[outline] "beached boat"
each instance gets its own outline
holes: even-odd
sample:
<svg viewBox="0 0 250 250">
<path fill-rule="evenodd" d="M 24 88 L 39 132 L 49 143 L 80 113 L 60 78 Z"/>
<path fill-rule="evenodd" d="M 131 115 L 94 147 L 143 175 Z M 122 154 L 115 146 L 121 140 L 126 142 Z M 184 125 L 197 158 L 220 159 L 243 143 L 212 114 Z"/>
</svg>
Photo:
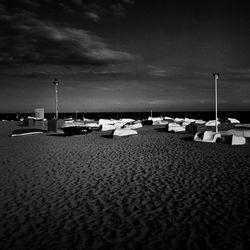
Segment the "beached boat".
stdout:
<svg viewBox="0 0 250 250">
<path fill-rule="evenodd" d="M 216 121 L 214 120 L 210 120 L 204 124 L 206 125 L 204 126 L 208 126 L 208 127 L 212 126 L 216 126 Z M 221 123 L 221 122 L 217 120 L 217 125 L 220 125 Z"/>
<path fill-rule="evenodd" d="M 17 136 L 34 135 L 39 134 L 43 134 L 43 131 L 40 129 L 35 128 L 31 128 L 29 129 L 19 129 L 12 131 L 11 137 L 12 135 L 12 137 Z"/>
<path fill-rule="evenodd" d="M 113 133 L 113 136 L 123 137 L 128 136 L 138 135 L 138 132 L 135 130 L 128 128 L 117 128 L 119 129 L 115 129 Z"/>
<path fill-rule="evenodd" d="M 91 132 L 92 132 L 92 128 L 90 126 L 82 125 L 74 125 L 70 126 L 67 126 L 59 128 L 64 132 L 65 135 L 73 136 L 71 135 L 76 135 L 87 134 Z"/>
<path fill-rule="evenodd" d="M 177 123 L 173 122 L 174 123 L 170 123 L 165 126 L 167 127 L 165 127 L 168 132 L 185 132 L 185 126 L 183 126 Z"/>
<path fill-rule="evenodd" d="M 199 142 L 205 142 L 214 143 L 221 139 L 221 135 L 222 134 L 211 131 L 206 131 L 204 132 L 200 132 L 196 133 L 194 137 L 194 141 Z"/>
<path fill-rule="evenodd" d="M 128 123 L 123 126 L 123 128 L 127 128 L 134 129 L 142 128 L 143 127 L 141 122 L 130 122 L 132 123 Z"/>
</svg>

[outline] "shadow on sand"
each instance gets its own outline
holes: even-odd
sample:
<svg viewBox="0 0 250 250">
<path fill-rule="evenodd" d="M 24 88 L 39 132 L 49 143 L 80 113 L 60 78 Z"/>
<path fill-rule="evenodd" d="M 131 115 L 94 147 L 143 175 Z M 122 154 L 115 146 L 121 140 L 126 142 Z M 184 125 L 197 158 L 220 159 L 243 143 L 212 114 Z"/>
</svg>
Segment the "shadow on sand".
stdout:
<svg viewBox="0 0 250 250">
<path fill-rule="evenodd" d="M 110 135 L 101 135 L 101 137 L 109 139 L 112 139 L 113 138 L 113 134 L 108 134 Z"/>
<path fill-rule="evenodd" d="M 166 128 L 154 128 L 154 130 L 156 130 L 158 132 L 167 132 Z"/>
<path fill-rule="evenodd" d="M 45 133 L 46 136 L 50 136 L 61 137 L 67 137 L 72 135 L 66 135 L 62 133 Z"/>
<path fill-rule="evenodd" d="M 188 141 L 194 141 L 194 136 L 185 136 L 187 137 L 182 137 L 181 140 Z"/>
</svg>

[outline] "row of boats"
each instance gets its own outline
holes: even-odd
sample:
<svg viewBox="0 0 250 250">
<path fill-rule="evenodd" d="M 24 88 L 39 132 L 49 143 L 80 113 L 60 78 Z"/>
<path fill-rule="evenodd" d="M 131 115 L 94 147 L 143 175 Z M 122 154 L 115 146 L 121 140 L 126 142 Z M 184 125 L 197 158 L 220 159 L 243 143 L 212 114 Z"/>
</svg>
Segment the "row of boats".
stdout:
<svg viewBox="0 0 250 250">
<path fill-rule="evenodd" d="M 65 120 L 64 126 L 60 128 L 62 129 L 66 135 L 81 134 L 88 133 L 96 129 L 103 131 L 112 131 L 112 136 L 123 136 L 136 135 L 138 134 L 137 130 L 145 125 L 164 125 L 167 132 L 182 132 L 191 133 L 195 134 L 194 141 L 214 142 L 218 138 L 233 137 L 233 144 L 243 144 L 244 139 L 239 137 L 250 137 L 250 125 L 244 124 L 240 124 L 240 121 L 234 118 L 223 119 L 218 119 L 217 122 L 214 120 L 205 121 L 187 118 L 155 117 L 149 117 L 145 120 L 123 119 L 118 120 L 112 119 L 101 119 L 97 122 L 92 120 L 84 119 L 83 121 Z M 232 124 L 231 129 L 217 133 L 209 130 L 209 127 L 213 127 L 217 125 L 226 124 Z M 203 140 L 197 130 L 197 126 L 203 126 L 207 131 Z M 201 135 L 204 136 L 204 130 Z"/>
<path fill-rule="evenodd" d="M 70 135 L 88 134 L 94 130 L 107 131 L 111 131 L 111 135 L 116 136 L 126 136 L 135 135 L 139 134 L 136 130 L 146 125 L 164 125 L 166 131 L 171 132 L 181 132 L 195 134 L 194 141 L 215 142 L 220 138 L 225 139 L 232 138 L 233 144 L 245 144 L 245 137 L 250 137 L 250 124 L 240 124 L 239 120 L 232 118 L 215 120 L 206 121 L 187 118 L 156 117 L 149 116 L 148 119 L 140 120 L 136 120 L 128 118 L 116 120 L 117 119 L 100 119 L 96 121 L 84 118 L 83 120 L 65 119 L 60 123 L 59 129 L 62 130 L 65 135 Z M 214 132 L 208 128 L 225 123 L 232 124 L 231 129 L 227 129 L 226 131 Z M 31 129 L 24 131 L 19 130 L 13 131 L 12 136 L 43 133 L 35 128 Z M 201 127 L 205 128 L 202 132 L 198 132 L 197 127 Z"/>
</svg>

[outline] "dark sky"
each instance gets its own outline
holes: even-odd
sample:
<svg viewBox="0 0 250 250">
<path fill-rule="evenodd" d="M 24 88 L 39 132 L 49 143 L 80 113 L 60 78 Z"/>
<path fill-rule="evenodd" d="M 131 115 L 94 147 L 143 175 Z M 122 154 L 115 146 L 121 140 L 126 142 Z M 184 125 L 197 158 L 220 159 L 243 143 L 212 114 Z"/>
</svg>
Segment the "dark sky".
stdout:
<svg viewBox="0 0 250 250">
<path fill-rule="evenodd" d="M 58 96 L 59 100 L 59 112 L 110 111 L 165 111 L 214 111 L 214 85 L 213 72 L 219 72 L 219 110 L 250 110 L 250 8 L 245 1 L 186 1 L 144 0 L 63 0 L 0 0 L 0 72 L 1 80 L 0 103 L 0 112 L 30 112 L 35 108 L 45 107 L 45 112 L 53 112 L 55 108 L 55 94 L 53 82 L 54 78 L 59 78 Z"/>
</svg>

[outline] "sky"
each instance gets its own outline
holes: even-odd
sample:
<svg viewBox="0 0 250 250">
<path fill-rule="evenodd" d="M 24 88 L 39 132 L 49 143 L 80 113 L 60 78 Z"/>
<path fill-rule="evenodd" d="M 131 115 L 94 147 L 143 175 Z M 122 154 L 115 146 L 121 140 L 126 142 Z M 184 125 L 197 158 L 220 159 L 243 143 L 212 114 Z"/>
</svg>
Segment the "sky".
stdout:
<svg viewBox="0 0 250 250">
<path fill-rule="evenodd" d="M 13 0 L 0 0 L 0 87 L 0 112 L 31 112 L 36 108 L 44 108 L 46 112 L 55 112 L 55 92 L 54 79 L 58 78 L 58 104 L 59 112 L 107 112 L 178 111 L 214 111 L 214 82 L 213 73 L 220 73 L 218 81 L 218 110 L 229 111 L 250 111 L 250 8 L 246 1 L 185 1 L 149 0 Z"/>
</svg>

